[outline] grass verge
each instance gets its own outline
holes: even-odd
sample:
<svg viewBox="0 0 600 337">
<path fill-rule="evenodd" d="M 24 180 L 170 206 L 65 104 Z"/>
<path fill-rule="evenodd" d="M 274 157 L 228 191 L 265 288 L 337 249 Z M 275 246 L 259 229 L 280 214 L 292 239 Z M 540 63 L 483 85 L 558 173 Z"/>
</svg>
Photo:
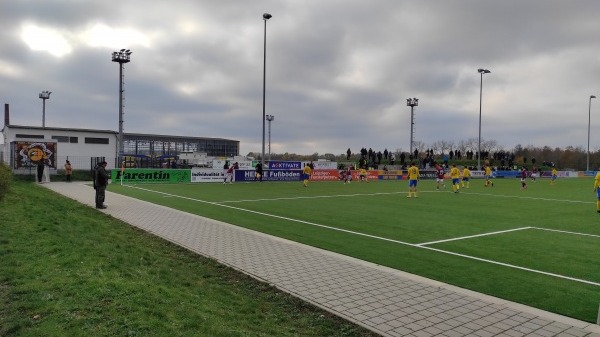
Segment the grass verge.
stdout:
<svg viewBox="0 0 600 337">
<path fill-rule="evenodd" d="M 86 206 L 81 205 L 29 182 L 16 181 L 0 206 L 0 336 L 192 336 L 376 336 L 371 332 L 359 327 L 224 266 L 134 228 Z"/>
</svg>

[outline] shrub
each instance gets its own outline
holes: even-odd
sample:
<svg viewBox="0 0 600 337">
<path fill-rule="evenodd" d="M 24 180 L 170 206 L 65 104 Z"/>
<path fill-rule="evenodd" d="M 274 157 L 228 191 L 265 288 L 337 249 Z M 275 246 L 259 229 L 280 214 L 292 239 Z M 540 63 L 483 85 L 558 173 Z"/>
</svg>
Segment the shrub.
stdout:
<svg viewBox="0 0 600 337">
<path fill-rule="evenodd" d="M 12 173 L 10 169 L 6 164 L 2 163 L 0 163 L 0 199 L 1 201 L 9 190 L 12 179 Z"/>
</svg>

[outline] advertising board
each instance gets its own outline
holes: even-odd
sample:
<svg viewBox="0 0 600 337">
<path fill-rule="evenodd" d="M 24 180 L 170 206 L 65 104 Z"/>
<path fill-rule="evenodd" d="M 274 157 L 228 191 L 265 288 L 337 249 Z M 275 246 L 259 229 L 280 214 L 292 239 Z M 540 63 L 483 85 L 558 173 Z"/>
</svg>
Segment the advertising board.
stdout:
<svg viewBox="0 0 600 337">
<path fill-rule="evenodd" d="M 122 173 L 121 170 L 111 170 L 111 177 L 112 183 L 120 183 L 120 182 L 132 184 L 141 183 L 187 183 L 191 182 L 190 173 L 191 175 L 191 170 L 187 169 L 125 169 Z"/>
<path fill-rule="evenodd" d="M 262 181 L 301 181 L 301 170 L 264 170 Z M 246 182 L 255 180 L 255 170 L 236 170 L 234 173 L 234 180 L 237 182 Z"/>
<path fill-rule="evenodd" d="M 302 162 L 298 161 L 272 161 L 268 162 L 268 169 L 273 170 L 301 170 L 303 167 Z"/>
<path fill-rule="evenodd" d="M 42 142 L 20 141 L 12 142 L 13 145 L 15 162 L 14 163 L 14 168 L 17 169 L 35 166 L 41 163 L 52 168 L 56 168 L 57 148 L 57 142 Z"/>
<path fill-rule="evenodd" d="M 223 182 L 225 178 L 225 170 L 221 169 L 217 169 L 199 168 L 195 167 L 191 169 L 191 183 L 218 182 Z"/>
</svg>

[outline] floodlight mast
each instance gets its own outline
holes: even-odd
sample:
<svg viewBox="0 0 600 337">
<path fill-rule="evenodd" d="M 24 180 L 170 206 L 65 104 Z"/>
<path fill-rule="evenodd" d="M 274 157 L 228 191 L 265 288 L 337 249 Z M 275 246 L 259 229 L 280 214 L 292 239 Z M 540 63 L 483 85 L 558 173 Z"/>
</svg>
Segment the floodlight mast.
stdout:
<svg viewBox="0 0 600 337">
<path fill-rule="evenodd" d="M 130 62 L 130 55 L 133 53 L 128 49 L 121 49 L 120 51 L 112 53 L 112 62 L 119 62 L 119 121 L 118 146 L 117 144 L 118 152 L 118 159 L 117 163 L 121 162 L 121 158 L 124 154 L 123 131 L 123 110 L 124 106 L 123 95 L 124 90 L 123 89 L 124 83 L 123 68 L 124 70 L 123 64 Z"/>
<path fill-rule="evenodd" d="M 47 91 L 43 91 L 39 94 L 39 98 L 43 100 L 43 112 L 42 123 L 42 127 L 46 128 L 45 127 L 45 101 L 50 98 L 50 94 L 53 92 Z"/>
<path fill-rule="evenodd" d="M 590 134 L 591 114 L 591 102 L 592 98 L 596 98 L 596 96 L 595 95 L 591 95 L 589 98 L 589 102 L 588 119 L 588 133 L 587 152 L 586 171 L 589 171 L 590 169 L 589 165 L 590 147 Z"/>
<path fill-rule="evenodd" d="M 261 164 L 264 169 L 265 147 L 265 123 L 266 117 L 265 113 L 266 91 L 266 25 L 268 19 L 272 18 L 272 15 L 268 13 L 263 13 L 264 27 L 264 47 L 263 70 L 263 98 L 262 121 L 262 143 Z"/>
<path fill-rule="evenodd" d="M 491 71 L 487 69 L 479 68 L 478 71 L 480 74 L 481 79 L 480 80 L 480 99 L 479 120 L 479 124 L 478 143 L 477 164 L 477 170 L 481 170 L 480 162 L 481 158 L 481 127 L 482 105 L 482 88 L 483 74 L 491 73 Z"/>
<path fill-rule="evenodd" d="M 417 98 L 408 98 L 407 101 L 407 106 L 411 106 L 411 121 L 410 142 L 410 149 L 409 156 L 412 156 L 413 152 L 414 138 L 414 107 L 419 105 L 418 104 L 419 99 Z"/>
<path fill-rule="evenodd" d="M 266 115 L 266 119 L 268 122 L 268 160 L 270 163 L 271 159 L 271 122 L 274 121 L 274 116 L 272 115 Z"/>
</svg>

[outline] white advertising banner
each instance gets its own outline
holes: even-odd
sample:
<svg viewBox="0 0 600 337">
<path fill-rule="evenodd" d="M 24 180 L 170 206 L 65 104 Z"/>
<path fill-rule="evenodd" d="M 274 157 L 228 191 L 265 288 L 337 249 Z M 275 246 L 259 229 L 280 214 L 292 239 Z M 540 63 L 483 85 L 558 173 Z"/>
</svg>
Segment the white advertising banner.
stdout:
<svg viewBox="0 0 600 337">
<path fill-rule="evenodd" d="M 201 168 L 193 167 L 191 170 L 191 183 L 198 182 L 202 183 L 205 182 L 223 182 L 225 178 L 225 170 L 221 169 L 217 169 Z"/>
<path fill-rule="evenodd" d="M 327 161 L 313 161 L 314 169 L 317 170 L 337 170 L 338 167 L 337 162 Z M 306 165 L 310 163 L 310 161 L 306 161 L 308 162 L 303 162 L 303 167 Z"/>
</svg>

